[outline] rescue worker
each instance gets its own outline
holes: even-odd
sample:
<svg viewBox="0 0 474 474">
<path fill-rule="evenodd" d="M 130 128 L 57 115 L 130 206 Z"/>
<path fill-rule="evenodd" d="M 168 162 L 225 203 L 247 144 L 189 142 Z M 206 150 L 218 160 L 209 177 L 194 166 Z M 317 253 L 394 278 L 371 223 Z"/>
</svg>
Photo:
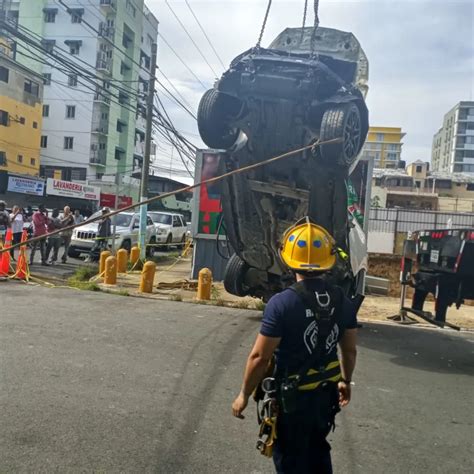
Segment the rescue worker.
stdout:
<svg viewBox="0 0 474 474">
<path fill-rule="evenodd" d="M 272 297 L 265 308 L 260 332 L 248 358 L 241 390 L 232 406 L 233 415 L 242 418 L 250 396 L 265 375 L 274 353 L 275 359 L 274 379 L 277 409 L 276 436 L 272 445 L 273 460 L 278 473 L 332 473 L 330 446 L 325 438 L 334 426 L 335 415 L 340 409 L 348 404 L 351 398 L 351 380 L 356 360 L 356 344 L 357 324 L 355 307 L 339 288 L 328 283 L 324 275 L 335 266 L 337 250 L 334 239 L 326 230 L 306 218 L 299 221 L 284 234 L 280 256 L 285 265 L 295 273 L 296 283 L 291 287 Z M 338 358 L 337 345 L 341 351 Z"/>
<path fill-rule="evenodd" d="M 96 239 L 89 253 L 89 256 L 85 260 L 86 263 L 96 261 L 99 259 L 101 251 L 108 249 L 108 241 L 111 235 L 111 220 L 108 214 L 110 214 L 110 208 L 104 207 L 101 212 L 102 212 L 102 219 L 99 221 L 97 234 Z"/>
</svg>

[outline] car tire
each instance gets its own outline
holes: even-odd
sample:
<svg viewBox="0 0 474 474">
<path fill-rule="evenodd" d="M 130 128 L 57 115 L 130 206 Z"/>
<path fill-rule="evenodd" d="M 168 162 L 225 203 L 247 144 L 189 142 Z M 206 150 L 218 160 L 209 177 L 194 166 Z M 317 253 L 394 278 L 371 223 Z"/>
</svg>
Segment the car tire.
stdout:
<svg viewBox="0 0 474 474">
<path fill-rule="evenodd" d="M 167 236 L 165 249 L 168 251 L 169 251 L 172 244 L 173 239 L 172 234 L 170 234 Z"/>
<path fill-rule="evenodd" d="M 342 138 L 342 142 L 321 145 L 320 149 L 323 159 L 328 161 L 335 162 L 339 165 L 348 167 L 355 161 L 362 147 L 363 143 L 361 115 L 359 109 L 355 103 L 351 102 L 328 108 L 324 113 L 322 118 L 320 130 L 320 141 L 322 142 L 339 138 Z"/>
<path fill-rule="evenodd" d="M 156 243 L 156 239 L 155 237 L 151 237 L 149 242 L 149 246 L 147 248 L 146 252 L 146 256 L 149 258 L 153 258 L 155 254 L 156 246 L 155 248 Z"/>
<path fill-rule="evenodd" d="M 68 249 L 68 257 L 73 258 L 79 258 L 81 254 L 82 253 L 78 251 L 74 248 L 69 247 L 71 248 Z"/>
<path fill-rule="evenodd" d="M 120 248 L 127 250 L 128 253 L 130 253 L 132 245 L 131 246 L 131 241 L 128 239 L 123 241 Z"/>
<path fill-rule="evenodd" d="M 237 254 L 233 254 L 229 260 L 225 269 L 224 278 L 224 288 L 229 293 L 238 296 L 244 296 L 248 295 L 250 289 L 246 287 L 244 283 L 245 275 L 249 268 L 248 264 L 241 259 Z"/>
<path fill-rule="evenodd" d="M 181 237 L 180 244 L 179 243 L 178 248 L 182 250 L 183 249 L 185 248 L 186 242 L 186 234 L 183 234 L 182 239 Z"/>
<path fill-rule="evenodd" d="M 236 142 L 240 130 L 231 128 L 230 123 L 231 116 L 237 116 L 241 107 L 237 98 L 220 92 L 215 89 L 210 89 L 204 93 L 200 101 L 197 114 L 198 129 L 201 137 L 205 144 L 211 148 L 218 149 L 228 149 Z"/>
</svg>

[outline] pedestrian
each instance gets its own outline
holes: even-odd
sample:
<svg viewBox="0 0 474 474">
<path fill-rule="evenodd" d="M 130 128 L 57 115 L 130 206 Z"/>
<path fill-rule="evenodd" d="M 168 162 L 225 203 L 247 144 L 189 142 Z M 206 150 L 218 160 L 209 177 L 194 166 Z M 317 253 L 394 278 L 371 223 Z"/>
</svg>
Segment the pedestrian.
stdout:
<svg viewBox="0 0 474 474">
<path fill-rule="evenodd" d="M 62 239 L 61 235 L 58 233 L 48 236 L 46 249 L 45 260 L 51 265 L 56 264 L 58 258 L 58 254 Z M 62 227 L 61 220 L 59 217 L 59 209 L 53 209 L 51 217 L 48 221 L 47 227 L 48 229 L 48 234 L 58 230 Z M 52 249 L 53 253 L 50 260 L 49 259 L 50 254 Z"/>
<path fill-rule="evenodd" d="M 242 418 L 250 396 L 264 377 L 274 353 L 275 369 L 271 378 L 266 379 L 261 387 L 273 393 L 270 404 L 264 405 L 272 407 L 275 418 L 267 418 L 271 424 L 263 427 L 268 436 L 257 447 L 268 455 L 272 452 L 274 464 L 278 473 L 332 473 L 330 446 L 325 438 L 334 426 L 336 412 L 349 403 L 351 396 L 351 377 L 355 367 L 357 323 L 355 307 L 340 288 L 328 282 L 328 272 L 335 266 L 337 249 L 333 237 L 324 229 L 306 218 L 299 221 L 284 234 L 280 260 L 295 274 L 296 284 L 272 297 L 265 308 L 260 331 L 248 358 L 241 390 L 232 406 L 233 415 Z M 338 345 L 341 353 L 338 358 Z"/>
<path fill-rule="evenodd" d="M 34 261 L 34 257 L 37 249 L 39 246 L 41 257 L 41 261 L 43 266 L 47 266 L 48 264 L 46 260 L 46 239 L 48 219 L 47 212 L 44 205 L 40 204 L 37 211 L 33 214 L 32 218 L 33 228 L 33 238 L 42 237 L 42 238 L 32 243 L 32 246 L 30 256 L 30 265 L 33 265 Z"/>
<path fill-rule="evenodd" d="M 108 241 L 111 235 L 111 220 L 109 216 L 110 210 L 109 208 L 102 208 L 102 218 L 99 223 L 98 230 L 95 241 L 90 251 L 89 255 L 85 260 L 86 262 L 97 261 L 99 257 L 102 250 L 106 250 L 108 247 Z"/>
<path fill-rule="evenodd" d="M 10 217 L 7 211 L 6 210 L 6 205 L 5 201 L 0 201 L 0 239 L 2 243 L 4 243 L 7 230 L 7 229 L 11 227 Z"/>
<path fill-rule="evenodd" d="M 82 214 L 81 214 L 79 209 L 75 209 L 74 214 L 74 224 L 79 224 L 83 222 L 84 222 L 84 218 Z"/>
<path fill-rule="evenodd" d="M 9 217 L 11 222 L 12 232 L 12 244 L 14 245 L 20 243 L 22 235 L 24 222 L 22 209 L 18 205 L 13 205 L 12 212 Z M 14 249 L 12 248 L 10 252 L 12 259 L 15 260 L 14 255 Z"/>
<path fill-rule="evenodd" d="M 64 245 L 64 250 L 63 254 L 61 258 L 62 263 L 67 263 L 68 252 L 72 238 L 72 234 L 73 230 L 69 229 L 70 230 L 64 230 L 61 234 Z M 63 211 L 64 215 L 61 221 L 61 227 L 68 227 L 76 223 L 73 215 L 69 206 L 65 206 Z"/>
</svg>

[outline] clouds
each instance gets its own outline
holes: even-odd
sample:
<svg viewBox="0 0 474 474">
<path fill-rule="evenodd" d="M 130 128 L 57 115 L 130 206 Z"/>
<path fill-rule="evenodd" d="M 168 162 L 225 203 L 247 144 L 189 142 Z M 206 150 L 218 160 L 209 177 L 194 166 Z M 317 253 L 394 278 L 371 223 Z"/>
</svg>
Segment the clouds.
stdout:
<svg viewBox="0 0 474 474">
<path fill-rule="evenodd" d="M 417 159 L 429 160 L 432 136 L 441 125 L 443 116 L 458 100 L 470 100 L 474 94 L 474 1 L 429 0 L 401 0 L 397 2 L 384 0 L 346 1 L 322 0 L 319 14 L 321 25 L 354 32 L 368 56 L 370 68 L 368 101 L 371 123 L 375 125 L 402 126 L 406 134 L 403 158 L 409 161 Z M 256 43 L 267 4 L 267 0 L 188 0 L 222 59 L 226 65 L 238 54 Z M 160 31 L 186 64 L 207 87 L 211 87 L 216 78 L 194 47 L 163 0 L 148 0 L 147 4 L 160 21 Z M 159 42 L 159 66 L 195 110 L 204 89 L 163 42 Z M 274 1 L 262 44 L 267 45 L 287 26 L 301 26 L 304 0 Z M 222 73 L 222 67 L 203 36 L 184 1 L 169 0 L 170 4 L 216 71 Z M 197 134 L 197 128 L 194 120 L 168 100 L 164 99 L 177 128 Z M 312 10 L 308 9 L 308 24 L 313 23 Z M 198 146 L 203 144 L 195 137 L 189 136 Z"/>
</svg>

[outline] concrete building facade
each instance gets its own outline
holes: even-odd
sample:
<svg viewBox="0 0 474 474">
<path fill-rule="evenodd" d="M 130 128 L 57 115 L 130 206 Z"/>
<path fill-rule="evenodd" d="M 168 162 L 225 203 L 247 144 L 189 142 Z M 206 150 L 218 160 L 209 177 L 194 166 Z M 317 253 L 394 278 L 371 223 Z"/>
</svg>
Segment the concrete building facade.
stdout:
<svg viewBox="0 0 474 474">
<path fill-rule="evenodd" d="M 369 130 L 366 141 L 362 150 L 362 158 L 369 159 L 373 159 L 376 168 L 399 168 L 401 165 L 402 140 L 405 135 L 400 127 L 384 127 L 374 126 L 369 128 Z"/>
<path fill-rule="evenodd" d="M 38 176 L 40 168 L 40 142 L 42 119 L 42 98 L 43 90 L 42 77 L 20 64 L 4 53 L 0 53 L 0 171 L 21 175 Z"/>
<path fill-rule="evenodd" d="M 89 80 L 79 71 L 75 74 L 67 70 L 58 70 L 56 61 L 44 54 L 44 64 L 28 56 L 20 42 L 17 47 L 17 59 L 36 69 L 44 78 L 43 125 L 41 140 L 41 176 L 82 182 L 107 187 L 109 193 L 111 184 L 118 186 L 125 180 L 127 184 L 124 190 L 138 198 L 138 186 L 130 186 L 132 171 L 140 166 L 143 156 L 145 136 L 143 100 L 150 74 L 151 45 L 157 41 L 158 22 L 141 0 L 90 0 L 86 2 L 65 0 L 66 7 L 59 2 L 48 0 L 23 0 L 11 2 L 10 11 L 16 11 L 18 24 L 31 30 L 34 38 L 40 39 L 44 47 L 67 57 L 81 68 L 87 69 L 90 74 Z"/>
<path fill-rule="evenodd" d="M 465 172 L 474 173 L 474 101 L 461 101 L 445 114 L 442 126 L 434 136 L 432 146 L 431 167 L 433 171 L 456 172 Z"/>
</svg>

